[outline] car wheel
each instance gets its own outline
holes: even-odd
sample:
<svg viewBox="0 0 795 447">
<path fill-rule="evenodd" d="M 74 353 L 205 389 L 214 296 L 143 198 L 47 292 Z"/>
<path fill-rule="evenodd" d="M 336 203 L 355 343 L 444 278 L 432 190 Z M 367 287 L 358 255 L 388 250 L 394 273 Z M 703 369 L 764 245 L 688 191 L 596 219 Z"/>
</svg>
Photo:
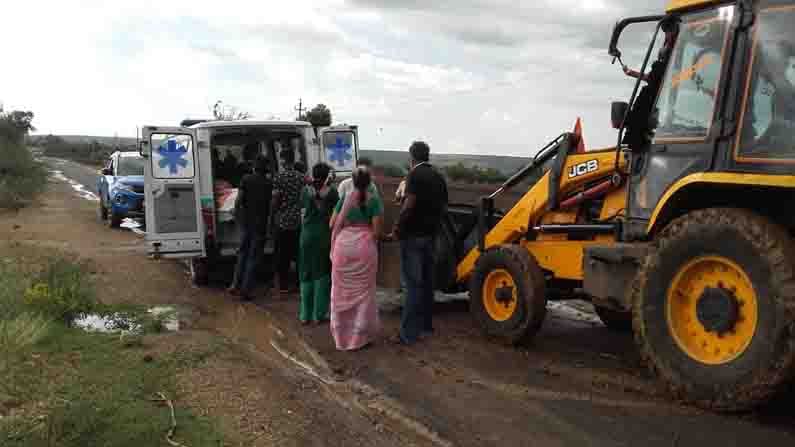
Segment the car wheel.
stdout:
<svg viewBox="0 0 795 447">
<path fill-rule="evenodd" d="M 110 228 L 119 228 L 123 219 L 124 218 L 120 215 L 116 213 L 111 210 L 109 213 L 108 218 L 106 222 Z"/>
<path fill-rule="evenodd" d="M 100 220 L 104 222 L 108 219 L 108 210 L 105 206 L 101 199 L 100 199 L 98 207 L 98 212 Z"/>
</svg>

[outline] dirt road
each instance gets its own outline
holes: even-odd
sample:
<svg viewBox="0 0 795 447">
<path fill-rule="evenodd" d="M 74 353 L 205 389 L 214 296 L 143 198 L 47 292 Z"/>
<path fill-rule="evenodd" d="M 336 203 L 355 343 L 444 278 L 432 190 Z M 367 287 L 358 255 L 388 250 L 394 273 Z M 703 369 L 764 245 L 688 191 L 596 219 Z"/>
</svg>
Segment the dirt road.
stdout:
<svg viewBox="0 0 795 447">
<path fill-rule="evenodd" d="M 530 347 L 519 349 L 497 346 L 484 339 L 470 321 L 466 302 L 454 300 L 437 305 L 436 336 L 408 349 L 388 343 L 385 339 L 396 331 L 399 317 L 394 305 L 383 307 L 384 338 L 370 349 L 356 353 L 335 352 L 327 327 L 302 327 L 296 322 L 297 299 L 276 299 L 263 292 L 257 304 L 240 305 L 223 294 L 223 280 L 204 290 L 189 288 L 183 265 L 173 262 L 148 260 L 142 252 L 142 238 L 134 233 L 104 229 L 96 217 L 96 205 L 61 178 L 54 181 L 40 205 L 14 216 L 0 215 L 0 238 L 67 248 L 97 262 L 97 284 L 104 300 L 176 305 L 191 309 L 197 317 L 188 322 L 195 331 L 209 331 L 227 337 L 251 357 L 244 372 L 218 363 L 218 374 L 187 379 L 185 402 L 219 414 L 239 430 L 259 424 L 285 424 L 278 438 L 248 438 L 247 445 L 279 445 L 279 439 L 293 445 L 402 445 L 521 446 L 616 445 L 637 446 L 744 445 L 762 442 L 772 446 L 795 445 L 795 422 L 791 410 L 792 396 L 782 396 L 782 402 L 745 416 L 719 416 L 680 406 L 659 393 L 641 365 L 630 337 L 608 331 L 589 315 L 570 306 L 553 306 L 544 327 Z M 94 171 L 66 161 L 52 167 L 78 182 L 93 182 Z"/>
</svg>

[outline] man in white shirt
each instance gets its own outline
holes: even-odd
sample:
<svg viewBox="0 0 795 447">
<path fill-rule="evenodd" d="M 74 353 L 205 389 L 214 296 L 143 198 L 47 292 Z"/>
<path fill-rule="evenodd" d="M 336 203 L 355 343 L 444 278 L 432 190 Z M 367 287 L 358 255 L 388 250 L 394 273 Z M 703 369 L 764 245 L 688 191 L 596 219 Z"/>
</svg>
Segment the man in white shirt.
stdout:
<svg viewBox="0 0 795 447">
<path fill-rule="evenodd" d="M 348 193 L 352 192 L 354 188 L 352 177 L 348 177 L 340 182 L 337 188 L 338 193 L 341 198 L 345 196 L 347 192 Z M 369 158 L 363 157 L 359 159 L 358 166 L 371 170 L 372 166 L 372 162 Z M 380 191 L 377 187 L 376 182 L 372 182 L 371 186 L 380 197 Z"/>
</svg>

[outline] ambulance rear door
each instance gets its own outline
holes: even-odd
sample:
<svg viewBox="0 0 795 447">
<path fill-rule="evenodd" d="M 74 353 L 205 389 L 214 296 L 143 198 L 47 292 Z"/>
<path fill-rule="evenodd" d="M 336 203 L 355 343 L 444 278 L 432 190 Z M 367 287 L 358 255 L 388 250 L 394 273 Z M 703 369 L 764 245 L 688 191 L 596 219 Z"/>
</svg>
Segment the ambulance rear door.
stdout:
<svg viewBox="0 0 795 447">
<path fill-rule="evenodd" d="M 189 128 L 179 127 L 160 127 L 148 126 L 143 128 L 140 152 L 146 158 L 144 191 L 145 195 L 146 235 L 147 248 L 150 254 L 158 257 L 177 258 L 205 257 L 204 227 L 201 212 L 198 157 L 195 131 Z"/>
</svg>

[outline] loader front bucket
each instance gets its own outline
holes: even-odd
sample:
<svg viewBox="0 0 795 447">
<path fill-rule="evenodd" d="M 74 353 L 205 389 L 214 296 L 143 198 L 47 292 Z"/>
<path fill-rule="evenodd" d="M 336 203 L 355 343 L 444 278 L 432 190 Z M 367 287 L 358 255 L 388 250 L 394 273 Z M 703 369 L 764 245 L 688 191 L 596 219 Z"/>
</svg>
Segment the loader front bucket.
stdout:
<svg viewBox="0 0 795 447">
<path fill-rule="evenodd" d="M 471 249 L 478 245 L 480 231 L 478 227 L 481 219 L 479 207 L 466 204 L 450 204 L 442 221 L 441 227 L 435 245 L 435 261 L 434 283 L 435 289 L 447 293 L 459 293 L 467 291 L 467 284 L 458 284 L 456 271 L 459 263 Z M 491 217 L 483 221 L 487 232 L 503 217 L 503 212 L 495 211 Z"/>
</svg>

